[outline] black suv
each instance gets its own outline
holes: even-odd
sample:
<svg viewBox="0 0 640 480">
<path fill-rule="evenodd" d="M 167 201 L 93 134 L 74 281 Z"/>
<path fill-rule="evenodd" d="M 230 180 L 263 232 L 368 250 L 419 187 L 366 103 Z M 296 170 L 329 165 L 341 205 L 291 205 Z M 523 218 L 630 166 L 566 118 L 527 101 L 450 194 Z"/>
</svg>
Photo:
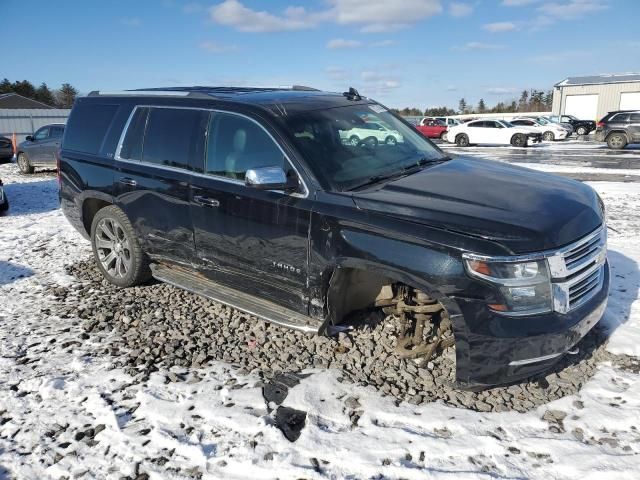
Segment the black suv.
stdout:
<svg viewBox="0 0 640 480">
<path fill-rule="evenodd" d="M 457 380 L 460 387 L 475 388 L 516 380 L 544 371 L 561 358 L 598 322 L 606 306 L 609 285 L 604 208 L 595 191 L 586 184 L 493 161 L 449 157 L 398 116 L 352 89 L 340 95 L 305 88 L 273 89 L 195 87 L 102 94 L 98 91 L 76 101 L 67 124 L 59 161 L 60 201 L 67 218 L 92 244 L 97 265 L 107 280 L 123 288 L 138 284 L 152 276 L 271 321 L 304 331 L 332 334 L 348 326 L 357 310 L 381 308 L 405 321 L 406 333 L 398 339 L 399 356 L 429 355 L 455 344 Z M 399 133 L 401 139 L 390 145 L 370 136 L 351 145 L 349 130 L 366 128 L 373 121 Z"/>
<path fill-rule="evenodd" d="M 640 143 L 640 110 L 627 110 L 623 111 L 618 111 L 610 112 L 597 124 L 596 135 L 596 140 L 601 142 L 605 141 L 610 149 L 623 149 L 629 144 Z"/>
<path fill-rule="evenodd" d="M 549 118 L 554 121 L 561 123 L 565 123 L 570 124 L 573 128 L 577 135 L 588 135 L 592 131 L 596 129 L 596 123 L 591 120 L 581 120 L 576 117 L 572 115 L 562 115 L 560 116 L 550 116 Z"/>
</svg>

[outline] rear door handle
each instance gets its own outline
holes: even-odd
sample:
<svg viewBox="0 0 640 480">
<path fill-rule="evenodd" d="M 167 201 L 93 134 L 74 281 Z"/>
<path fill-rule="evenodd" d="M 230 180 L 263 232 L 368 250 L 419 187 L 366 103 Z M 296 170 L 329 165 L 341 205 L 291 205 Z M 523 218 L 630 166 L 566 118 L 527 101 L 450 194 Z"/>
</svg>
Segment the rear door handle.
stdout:
<svg viewBox="0 0 640 480">
<path fill-rule="evenodd" d="M 219 206 L 220 204 L 218 200 L 208 197 L 196 195 L 195 197 L 194 195 L 194 202 L 207 207 L 211 207 L 214 208 Z"/>
<path fill-rule="evenodd" d="M 119 179 L 120 184 L 121 183 L 130 186 L 136 186 L 137 184 L 137 183 L 134 179 L 127 177 L 123 177 Z"/>
</svg>

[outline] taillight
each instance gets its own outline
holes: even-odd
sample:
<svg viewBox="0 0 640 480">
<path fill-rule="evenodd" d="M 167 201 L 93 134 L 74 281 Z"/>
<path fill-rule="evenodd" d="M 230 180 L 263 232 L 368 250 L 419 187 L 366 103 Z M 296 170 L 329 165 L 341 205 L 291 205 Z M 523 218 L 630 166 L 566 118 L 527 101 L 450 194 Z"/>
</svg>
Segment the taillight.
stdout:
<svg viewBox="0 0 640 480">
<path fill-rule="evenodd" d="M 61 182 L 61 150 L 60 148 L 56 150 L 56 160 L 57 178 L 59 186 L 60 186 Z"/>
</svg>

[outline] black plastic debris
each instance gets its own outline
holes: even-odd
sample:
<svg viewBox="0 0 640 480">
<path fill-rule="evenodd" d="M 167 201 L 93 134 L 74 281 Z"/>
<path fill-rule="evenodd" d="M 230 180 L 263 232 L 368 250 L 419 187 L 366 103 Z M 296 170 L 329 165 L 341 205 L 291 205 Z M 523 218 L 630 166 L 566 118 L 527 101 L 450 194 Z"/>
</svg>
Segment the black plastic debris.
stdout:
<svg viewBox="0 0 640 480">
<path fill-rule="evenodd" d="M 280 406 L 288 394 L 288 389 L 300 384 L 300 379 L 306 378 L 309 374 L 291 373 L 282 373 L 273 377 L 271 381 L 263 387 L 263 396 L 268 405 L 271 401 Z"/>
<path fill-rule="evenodd" d="M 302 429 L 304 428 L 306 419 L 306 412 L 287 407 L 279 407 L 275 414 L 276 426 L 280 429 L 287 440 L 294 442 L 300 437 Z"/>
</svg>

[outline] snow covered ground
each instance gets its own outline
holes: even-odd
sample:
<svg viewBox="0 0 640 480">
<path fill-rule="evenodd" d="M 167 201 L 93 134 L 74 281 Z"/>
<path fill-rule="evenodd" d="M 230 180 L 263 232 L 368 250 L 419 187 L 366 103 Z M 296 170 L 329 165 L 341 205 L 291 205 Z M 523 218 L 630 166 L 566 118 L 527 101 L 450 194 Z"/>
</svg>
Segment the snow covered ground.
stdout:
<svg viewBox="0 0 640 480">
<path fill-rule="evenodd" d="M 56 299 L 43 293 L 56 286 L 78 287 L 80 281 L 65 274 L 63 266 L 90 256 L 90 246 L 70 227 L 57 207 L 57 183 L 52 175 L 19 176 L 14 165 L 3 165 L 0 170 L 11 204 L 10 216 L 0 218 L 0 478 L 34 479 L 53 478 L 109 479 L 114 478 L 288 478 L 442 478 L 637 479 L 640 468 L 640 375 L 637 368 L 620 368 L 606 361 L 579 392 L 528 412 L 481 413 L 434 403 L 418 406 L 397 403 L 373 389 L 342 382 L 334 370 L 315 371 L 291 390 L 282 405 L 307 411 L 306 426 L 295 444 L 285 439 L 269 413 L 257 378 L 218 361 L 199 369 L 174 369 L 185 381 L 166 383 L 167 372 L 159 371 L 143 382 L 125 372 L 104 350 L 101 335 L 85 335 L 78 317 L 59 318 L 48 313 Z M 607 348 L 613 353 L 640 357 L 640 183 L 592 182 L 607 204 L 610 227 L 609 246 L 613 270 L 610 303 L 603 321 L 611 335 Z M 356 427 L 349 418 L 354 408 L 362 412 Z"/>
</svg>

